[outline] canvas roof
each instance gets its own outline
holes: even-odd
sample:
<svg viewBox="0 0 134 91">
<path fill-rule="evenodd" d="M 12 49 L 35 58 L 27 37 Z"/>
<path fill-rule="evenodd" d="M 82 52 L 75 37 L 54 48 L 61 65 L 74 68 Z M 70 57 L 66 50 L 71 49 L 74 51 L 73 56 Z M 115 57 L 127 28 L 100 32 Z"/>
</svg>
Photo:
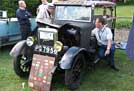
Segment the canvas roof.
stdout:
<svg viewBox="0 0 134 91">
<path fill-rule="evenodd" d="M 89 6 L 93 5 L 98 6 L 103 6 L 104 5 L 108 7 L 112 7 L 116 5 L 115 3 L 107 1 L 98 1 L 84 0 L 56 0 L 54 3 L 54 4 L 59 5 L 82 5 Z"/>
</svg>

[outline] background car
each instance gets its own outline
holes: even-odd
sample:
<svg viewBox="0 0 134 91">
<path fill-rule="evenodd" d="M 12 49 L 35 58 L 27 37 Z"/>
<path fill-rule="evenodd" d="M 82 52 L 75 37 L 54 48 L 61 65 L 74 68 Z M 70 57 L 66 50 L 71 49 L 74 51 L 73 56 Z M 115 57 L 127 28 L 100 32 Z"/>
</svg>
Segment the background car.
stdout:
<svg viewBox="0 0 134 91">
<path fill-rule="evenodd" d="M 18 22 L 17 18 L 7 18 L 7 12 L 5 11 L 0 11 L 0 46 L 2 46 L 12 44 L 17 42 L 21 40 L 21 32 L 19 27 L 20 27 L 18 23 Z M 32 19 L 30 20 L 32 27 L 31 25 L 32 29 L 32 30 L 36 27 L 36 23 L 34 18 L 30 18 Z"/>
</svg>

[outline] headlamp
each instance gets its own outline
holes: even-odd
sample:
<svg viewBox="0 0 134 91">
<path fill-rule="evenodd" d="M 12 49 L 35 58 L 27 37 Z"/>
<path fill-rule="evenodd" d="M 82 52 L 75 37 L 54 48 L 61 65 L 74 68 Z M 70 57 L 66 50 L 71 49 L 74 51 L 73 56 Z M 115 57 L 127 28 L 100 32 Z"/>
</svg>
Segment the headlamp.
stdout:
<svg viewBox="0 0 134 91">
<path fill-rule="evenodd" d="M 54 45 L 54 48 L 59 52 L 62 50 L 63 46 L 63 45 L 60 41 L 56 41 Z"/>
<path fill-rule="evenodd" d="M 34 38 L 30 36 L 30 37 L 27 38 L 26 43 L 28 46 L 32 46 L 34 43 Z"/>
</svg>

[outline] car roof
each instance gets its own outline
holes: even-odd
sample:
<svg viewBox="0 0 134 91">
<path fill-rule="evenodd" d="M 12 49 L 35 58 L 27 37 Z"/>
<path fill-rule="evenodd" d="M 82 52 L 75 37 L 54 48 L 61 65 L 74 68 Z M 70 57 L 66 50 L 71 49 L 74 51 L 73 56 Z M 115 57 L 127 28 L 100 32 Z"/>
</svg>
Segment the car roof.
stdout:
<svg viewBox="0 0 134 91">
<path fill-rule="evenodd" d="M 98 1 L 84 0 L 55 0 L 57 1 L 53 3 L 56 5 L 75 5 L 86 6 L 90 6 L 94 5 L 96 8 L 96 6 L 100 6 L 113 7 L 117 4 L 114 3 L 109 1 Z"/>
</svg>

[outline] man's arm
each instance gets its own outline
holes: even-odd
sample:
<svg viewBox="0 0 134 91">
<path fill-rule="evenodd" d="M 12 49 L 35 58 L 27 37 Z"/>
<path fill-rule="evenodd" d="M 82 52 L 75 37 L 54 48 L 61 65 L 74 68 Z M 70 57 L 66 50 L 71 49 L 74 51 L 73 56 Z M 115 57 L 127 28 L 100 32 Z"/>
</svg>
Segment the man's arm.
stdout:
<svg viewBox="0 0 134 91">
<path fill-rule="evenodd" d="M 110 54 L 110 50 L 112 46 L 112 42 L 113 36 L 111 31 L 108 27 L 108 32 L 107 30 L 108 34 L 107 37 L 108 41 L 107 44 L 107 48 L 105 52 L 105 56 Z"/>
<path fill-rule="evenodd" d="M 31 13 L 26 10 L 26 14 L 28 18 L 31 18 L 32 17 Z"/>
<path fill-rule="evenodd" d="M 28 19 L 28 15 L 27 15 L 19 10 L 17 10 L 16 13 L 17 18 L 24 19 Z"/>
<path fill-rule="evenodd" d="M 109 55 L 110 53 L 110 49 L 112 45 L 112 41 L 110 40 L 108 40 L 107 48 L 105 52 L 105 56 Z"/>
<path fill-rule="evenodd" d="M 91 32 L 91 36 L 95 36 L 96 28 L 94 28 Z"/>
<path fill-rule="evenodd" d="M 110 49 L 112 45 L 112 40 L 108 40 L 107 49 L 107 50 L 111 50 Z"/>
</svg>

